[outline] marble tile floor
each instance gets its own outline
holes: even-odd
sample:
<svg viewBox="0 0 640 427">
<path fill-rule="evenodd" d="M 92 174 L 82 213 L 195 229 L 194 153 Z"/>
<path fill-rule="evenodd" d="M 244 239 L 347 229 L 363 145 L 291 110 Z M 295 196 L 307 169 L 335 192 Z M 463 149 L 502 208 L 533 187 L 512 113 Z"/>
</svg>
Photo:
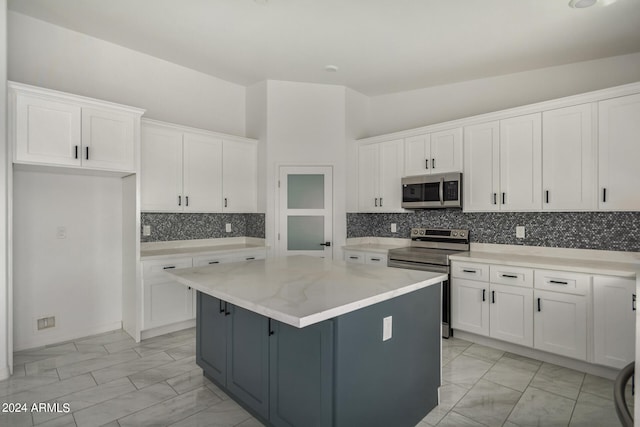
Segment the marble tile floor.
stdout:
<svg viewBox="0 0 640 427">
<path fill-rule="evenodd" d="M 117 331 L 37 349 L 19 352 L 14 354 L 14 376 L 0 383 L 0 404 L 25 404 L 27 412 L 0 412 L 0 426 L 17 427 L 27 426 L 58 427 L 106 426 L 110 427 L 141 426 L 173 426 L 254 427 L 262 425 L 206 378 L 195 364 L 195 329 L 189 329 L 136 343 L 125 332 Z M 419 423 L 417 427 L 440 426 L 619 426 L 612 400 L 612 381 L 452 338 L 443 342 L 443 385 L 441 389 L 441 403 Z M 50 405 L 32 411 L 33 403 Z"/>
</svg>

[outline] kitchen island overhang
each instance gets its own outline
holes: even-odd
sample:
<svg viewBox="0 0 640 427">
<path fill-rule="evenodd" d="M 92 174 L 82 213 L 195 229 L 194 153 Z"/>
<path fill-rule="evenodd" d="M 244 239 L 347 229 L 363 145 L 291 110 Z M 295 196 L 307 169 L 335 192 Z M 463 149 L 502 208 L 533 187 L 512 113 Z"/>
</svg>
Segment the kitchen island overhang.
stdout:
<svg viewBox="0 0 640 427">
<path fill-rule="evenodd" d="M 207 376 L 267 425 L 310 426 L 414 426 L 437 404 L 440 381 L 440 337 L 441 283 L 448 276 L 438 273 L 354 264 L 303 256 L 294 256 L 177 270 L 169 272 L 177 281 L 198 290 L 196 356 L 197 362 Z"/>
</svg>

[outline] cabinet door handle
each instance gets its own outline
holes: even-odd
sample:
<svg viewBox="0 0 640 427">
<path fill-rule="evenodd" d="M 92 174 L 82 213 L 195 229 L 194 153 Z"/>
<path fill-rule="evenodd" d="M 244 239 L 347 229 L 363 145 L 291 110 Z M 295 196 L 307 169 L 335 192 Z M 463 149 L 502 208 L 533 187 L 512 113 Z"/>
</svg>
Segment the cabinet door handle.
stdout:
<svg viewBox="0 0 640 427">
<path fill-rule="evenodd" d="M 541 298 L 537 298 L 537 311 L 540 312 L 541 310 Z"/>
<path fill-rule="evenodd" d="M 429 169 L 429 159 L 425 159 L 425 169 Z"/>
<path fill-rule="evenodd" d="M 548 205 L 549 201 L 549 192 L 547 189 L 545 192 L 545 199 L 547 200 L 545 200 Z"/>
<path fill-rule="evenodd" d="M 493 204 L 496 205 L 497 205 L 497 193 L 493 193 Z"/>
<path fill-rule="evenodd" d="M 495 291 L 491 291 L 492 297 L 492 303 L 495 304 Z"/>
<path fill-rule="evenodd" d="M 181 206 L 181 203 L 182 199 L 180 195 L 178 197 L 178 206 Z"/>
<path fill-rule="evenodd" d="M 166 266 L 162 268 L 164 269 L 163 270 L 171 269 L 175 269 L 177 267 L 175 266 Z"/>
<path fill-rule="evenodd" d="M 374 198 L 374 203 L 375 207 L 378 207 L 378 198 Z"/>
<path fill-rule="evenodd" d="M 226 198 L 224 198 L 224 206 L 225 208 L 228 207 L 228 199 Z"/>
<path fill-rule="evenodd" d="M 606 203 L 606 199 L 607 189 L 605 188 L 603 188 L 603 199 L 602 201 Z"/>
<path fill-rule="evenodd" d="M 188 290 L 191 290 L 192 289 L 189 285 L 188 288 Z"/>
<path fill-rule="evenodd" d="M 568 285 L 568 282 L 564 281 L 550 280 L 549 279 L 549 283 L 554 284 L 564 285 Z"/>
<path fill-rule="evenodd" d="M 432 160 L 432 169 L 435 169 L 436 165 L 435 167 L 435 160 L 434 158 L 430 160 Z"/>
<path fill-rule="evenodd" d="M 75 159 L 78 159 L 78 154 L 79 146 L 77 145 L 75 145 L 75 153 L 74 155 Z"/>
<path fill-rule="evenodd" d="M 272 320 L 270 317 L 268 320 L 268 335 L 270 336 L 274 335 L 274 332 L 272 328 Z"/>
<path fill-rule="evenodd" d="M 482 302 L 485 302 L 486 300 L 486 289 L 482 289 Z"/>
<path fill-rule="evenodd" d="M 225 308 L 223 306 L 223 301 L 221 300 L 219 300 L 219 313 L 223 313 L 225 312 Z"/>
<path fill-rule="evenodd" d="M 470 273 L 474 274 L 478 271 L 474 270 L 465 269 L 461 270 L 465 273 Z"/>
<path fill-rule="evenodd" d="M 189 204 L 189 196 L 185 196 L 185 206 L 187 206 L 188 208 Z"/>
<path fill-rule="evenodd" d="M 225 316 L 227 316 L 231 314 L 228 306 L 230 305 L 226 302 L 224 303 L 225 305 Z"/>
<path fill-rule="evenodd" d="M 380 207 L 384 206 L 383 205 L 383 199 L 381 196 L 379 199 L 380 203 Z"/>
<path fill-rule="evenodd" d="M 636 293 L 632 294 L 632 311 L 636 311 L 636 294 L 634 294 Z"/>
<path fill-rule="evenodd" d="M 506 278 L 518 278 L 518 276 L 517 275 L 505 274 L 501 274 L 501 277 Z"/>
<path fill-rule="evenodd" d="M 504 192 L 502 192 L 502 202 L 503 206 L 506 202 L 505 203 L 506 197 L 506 193 Z"/>
<path fill-rule="evenodd" d="M 219 264 L 219 261 L 212 261 L 208 262 L 209 265 L 218 264 Z"/>
<path fill-rule="evenodd" d="M 85 146 L 86 156 L 86 160 L 89 160 L 89 146 L 87 146 L 86 148 Z"/>
</svg>

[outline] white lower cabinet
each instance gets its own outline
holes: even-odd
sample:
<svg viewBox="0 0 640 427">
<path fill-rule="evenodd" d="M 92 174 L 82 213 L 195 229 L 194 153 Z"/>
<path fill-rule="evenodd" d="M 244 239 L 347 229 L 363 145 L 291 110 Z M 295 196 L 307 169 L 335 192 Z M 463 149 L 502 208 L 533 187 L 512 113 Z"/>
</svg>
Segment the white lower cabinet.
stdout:
<svg viewBox="0 0 640 427">
<path fill-rule="evenodd" d="M 594 348 L 594 362 L 599 364 L 618 368 L 622 368 L 635 359 L 635 327 L 636 307 L 635 303 L 636 281 L 631 279 L 607 276 L 593 276 Z"/>
<path fill-rule="evenodd" d="M 574 295 L 542 290 L 535 290 L 534 295 L 536 307 L 534 326 L 534 348 L 569 357 L 582 360 L 587 360 L 587 296 Z"/>
<path fill-rule="evenodd" d="M 491 288 L 490 321 L 490 337 L 515 343 L 520 345 L 529 346 L 533 345 L 533 319 L 532 312 L 533 290 L 529 288 L 496 284 L 491 283 Z"/>
<path fill-rule="evenodd" d="M 377 252 L 358 251 L 348 250 L 344 250 L 344 260 L 348 263 L 362 264 L 377 265 L 381 265 L 386 266 L 387 264 L 388 256 L 385 254 Z"/>
<path fill-rule="evenodd" d="M 452 328 L 487 336 L 489 335 L 489 305 L 487 301 L 487 297 L 489 289 L 488 283 L 464 279 L 454 278 L 451 282 L 451 298 Z"/>
<path fill-rule="evenodd" d="M 193 290 L 169 278 L 164 272 L 171 269 L 185 268 L 192 267 L 192 257 L 166 260 L 152 260 L 143 262 L 143 293 L 144 297 L 143 316 L 143 330 L 164 326 L 171 324 L 195 318 L 193 299 Z"/>
</svg>

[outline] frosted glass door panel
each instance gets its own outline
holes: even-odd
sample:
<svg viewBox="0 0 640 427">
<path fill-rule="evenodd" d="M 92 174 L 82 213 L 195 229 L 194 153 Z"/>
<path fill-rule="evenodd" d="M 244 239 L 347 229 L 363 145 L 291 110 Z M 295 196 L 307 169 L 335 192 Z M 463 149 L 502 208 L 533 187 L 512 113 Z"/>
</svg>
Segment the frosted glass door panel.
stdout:
<svg viewBox="0 0 640 427">
<path fill-rule="evenodd" d="M 324 246 L 320 245 L 324 242 L 324 216 L 288 216 L 287 232 L 288 240 L 287 244 L 289 250 L 303 250 L 324 251 Z"/>
<path fill-rule="evenodd" d="M 291 174 L 287 176 L 287 182 L 288 198 L 287 196 L 288 209 L 324 209 L 324 175 L 320 174 Z"/>
</svg>

